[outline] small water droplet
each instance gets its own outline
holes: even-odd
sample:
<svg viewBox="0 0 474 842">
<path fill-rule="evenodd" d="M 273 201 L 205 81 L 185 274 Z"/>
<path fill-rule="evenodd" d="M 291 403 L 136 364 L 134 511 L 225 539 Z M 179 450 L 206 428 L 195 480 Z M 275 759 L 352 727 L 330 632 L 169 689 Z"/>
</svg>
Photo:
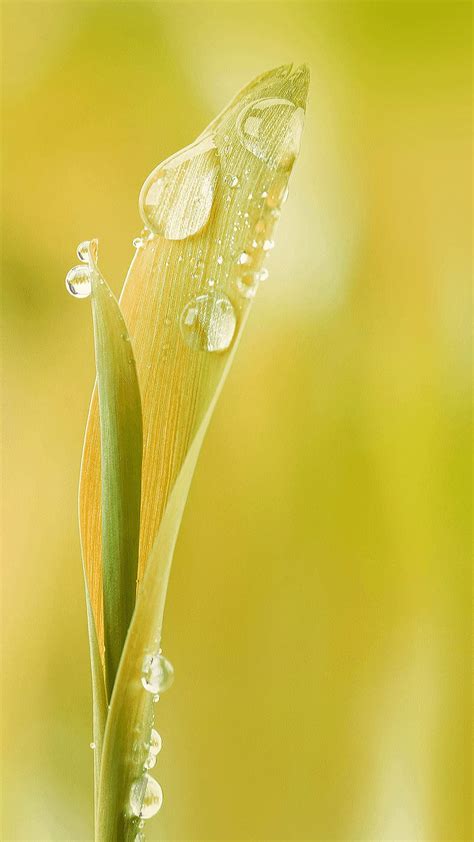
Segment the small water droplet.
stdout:
<svg viewBox="0 0 474 842">
<path fill-rule="evenodd" d="M 139 237 L 133 239 L 132 243 L 135 248 L 138 249 L 143 247 L 144 246 L 144 242 L 143 238 Z"/>
<path fill-rule="evenodd" d="M 268 196 L 268 192 L 266 190 L 261 193 L 261 198 L 267 198 Z"/>
<path fill-rule="evenodd" d="M 96 743 L 91 741 L 89 745 L 92 750 L 95 750 L 96 748 Z"/>
<path fill-rule="evenodd" d="M 264 241 L 263 245 L 263 249 L 266 253 L 274 248 L 274 241 L 269 239 L 268 239 Z"/>
<path fill-rule="evenodd" d="M 174 155 L 155 168 L 145 181 L 140 196 L 140 212 L 144 221 L 154 232 L 172 240 L 181 240 L 196 233 L 203 228 L 209 218 L 214 198 L 219 168 L 219 159 L 212 135 L 202 138 Z"/>
<path fill-rule="evenodd" d="M 223 256 L 221 255 L 220 254 L 217 258 L 217 263 L 220 265 L 224 264 L 223 263 Z"/>
<path fill-rule="evenodd" d="M 265 281 L 268 279 L 269 275 L 268 268 L 264 267 L 259 271 L 258 276 L 258 280 L 261 281 Z"/>
<path fill-rule="evenodd" d="M 196 350 L 204 350 L 215 352 L 226 350 L 231 344 L 236 329 L 236 317 L 232 303 L 226 295 L 212 291 L 206 294 L 198 296 L 190 301 L 183 310 L 180 321 L 180 327 L 183 338 L 187 345 Z"/>
<path fill-rule="evenodd" d="M 208 286 L 212 288 L 213 287 L 214 287 L 216 282 L 215 281 L 213 278 L 209 278 L 207 284 L 208 282 Z"/>
<path fill-rule="evenodd" d="M 88 263 L 89 259 L 89 247 L 90 241 L 82 241 L 77 247 L 77 256 L 80 261 L 84 263 Z"/>
<path fill-rule="evenodd" d="M 252 262 L 251 261 L 251 256 L 245 251 L 240 254 L 238 258 L 237 263 L 241 265 L 247 265 Z"/>
<path fill-rule="evenodd" d="M 289 170 L 298 154 L 304 119 L 304 110 L 288 100 L 275 98 L 259 100 L 248 105 L 242 110 L 237 119 L 237 129 L 244 147 L 250 151 L 254 156 L 263 161 L 272 169 L 279 170 Z"/>
<path fill-rule="evenodd" d="M 160 734 L 154 728 L 151 730 L 150 743 L 149 748 L 150 752 L 156 755 L 160 753 L 162 746 L 162 740 Z"/>
<path fill-rule="evenodd" d="M 239 292 L 243 297 L 249 299 L 254 297 L 258 289 L 259 273 L 248 272 L 241 275 L 236 278 L 236 285 Z"/>
<path fill-rule="evenodd" d="M 84 265 L 79 265 L 74 267 L 67 273 L 65 281 L 66 287 L 69 293 L 76 298 L 86 298 L 90 296 L 92 287 L 90 269 Z"/>
<path fill-rule="evenodd" d="M 156 755 L 152 754 L 150 751 L 144 763 L 144 765 L 145 769 L 149 769 L 153 768 L 156 764 L 157 760 Z"/>
<path fill-rule="evenodd" d="M 239 183 L 239 178 L 235 175 L 227 175 L 225 179 L 226 183 L 232 188 L 233 188 L 237 187 Z"/>
<path fill-rule="evenodd" d="M 136 816 L 144 819 L 148 819 L 155 815 L 161 808 L 163 799 L 162 789 L 158 782 L 148 774 L 145 774 L 132 784 L 130 792 L 130 806 L 132 813 Z"/>
<path fill-rule="evenodd" d="M 143 686 L 149 693 L 156 694 L 163 692 L 169 688 L 173 682 L 174 678 L 174 670 L 172 664 L 163 656 L 159 654 L 157 655 L 150 654 L 145 656 L 142 667 L 142 676 L 141 680 Z"/>
</svg>

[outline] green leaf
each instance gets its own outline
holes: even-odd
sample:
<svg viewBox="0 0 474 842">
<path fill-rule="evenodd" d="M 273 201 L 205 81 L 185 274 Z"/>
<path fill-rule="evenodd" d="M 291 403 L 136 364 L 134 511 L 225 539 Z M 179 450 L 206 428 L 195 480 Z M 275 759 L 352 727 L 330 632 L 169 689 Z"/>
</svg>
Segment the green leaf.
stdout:
<svg viewBox="0 0 474 842">
<path fill-rule="evenodd" d="M 142 426 L 141 403 L 135 361 L 128 332 L 118 304 L 98 269 L 94 257 L 93 241 L 90 245 L 92 272 L 92 306 L 99 406 L 101 449 L 102 559 L 105 662 L 105 673 L 107 693 L 110 698 L 135 602 L 139 539 L 142 448 Z"/>
</svg>

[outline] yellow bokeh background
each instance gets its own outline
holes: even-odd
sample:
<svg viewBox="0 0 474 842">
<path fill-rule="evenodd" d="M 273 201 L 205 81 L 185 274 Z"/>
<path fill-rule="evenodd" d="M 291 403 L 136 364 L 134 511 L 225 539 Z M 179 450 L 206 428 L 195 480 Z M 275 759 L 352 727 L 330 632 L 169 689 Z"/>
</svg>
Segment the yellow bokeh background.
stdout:
<svg viewBox="0 0 474 842">
<path fill-rule="evenodd" d="M 76 501 L 82 440 L 94 370 L 90 307 L 67 296 L 63 281 L 80 240 L 98 236 L 102 271 L 118 294 L 141 226 L 136 205 L 140 186 L 156 163 L 192 140 L 241 86 L 266 69 L 289 61 L 309 63 L 312 79 L 303 145 L 268 265 L 271 279 L 262 288 L 203 448 L 178 543 L 165 618 L 164 647 L 175 666 L 176 682 L 156 708 L 163 746 L 155 772 L 164 790 L 164 808 L 146 827 L 149 840 L 339 840 L 343 842 L 459 842 L 470 838 L 470 514 L 471 32 L 471 5 L 463 2 L 6 2 L 2 3 L 3 205 L 3 504 L 3 840 L 90 840 L 92 836 L 92 777 L 90 680 Z"/>
</svg>

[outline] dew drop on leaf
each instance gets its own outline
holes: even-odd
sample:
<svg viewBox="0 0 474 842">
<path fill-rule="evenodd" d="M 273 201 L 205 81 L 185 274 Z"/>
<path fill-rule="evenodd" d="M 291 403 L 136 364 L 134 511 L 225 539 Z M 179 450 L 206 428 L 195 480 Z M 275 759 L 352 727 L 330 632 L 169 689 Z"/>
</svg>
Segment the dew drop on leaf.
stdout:
<svg viewBox="0 0 474 842">
<path fill-rule="evenodd" d="M 79 265 L 74 267 L 67 273 L 65 281 L 66 287 L 69 293 L 76 298 L 86 298 L 90 296 L 92 287 L 90 269 L 84 265 Z"/>
<path fill-rule="evenodd" d="M 149 752 L 146 759 L 144 763 L 144 768 L 149 769 L 153 768 L 156 764 L 157 760 L 157 756 L 150 752 Z"/>
<path fill-rule="evenodd" d="M 90 265 L 92 259 L 93 264 L 97 262 L 98 256 L 98 242 L 96 238 L 92 240 L 87 240 L 83 241 L 78 245 L 76 250 L 78 259 L 83 263 Z"/>
<path fill-rule="evenodd" d="M 130 807 L 133 815 L 145 819 L 150 818 L 156 814 L 162 806 L 163 796 L 161 787 L 157 781 L 148 774 L 145 774 L 132 784 L 130 792 Z"/>
<path fill-rule="evenodd" d="M 89 257 L 89 241 L 82 241 L 77 247 L 77 256 L 80 261 L 87 264 Z"/>
<path fill-rule="evenodd" d="M 161 750 L 162 746 L 162 740 L 160 734 L 153 728 L 151 731 L 149 751 L 155 755 L 159 754 Z"/>
<path fill-rule="evenodd" d="M 190 301 L 185 307 L 181 315 L 180 328 L 182 336 L 187 345 L 196 350 L 202 350 L 214 352 L 224 351 L 230 346 L 235 332 L 236 324 L 236 317 L 233 305 L 225 294 L 212 291 L 206 294 L 198 296 Z"/>
<path fill-rule="evenodd" d="M 219 160 L 217 150 L 212 136 L 205 136 L 159 165 L 147 178 L 142 189 L 139 202 L 141 215 L 145 223 L 153 232 L 171 240 L 181 240 L 195 234 L 203 228 L 209 219 L 214 198 L 219 169 Z"/>
<path fill-rule="evenodd" d="M 172 664 L 161 654 L 156 655 L 150 654 L 145 656 L 142 667 L 142 677 L 141 679 L 143 687 L 149 692 L 155 695 L 165 691 L 170 687 L 174 679 L 174 670 Z"/>
<path fill-rule="evenodd" d="M 258 289 L 259 273 L 253 272 L 247 272 L 236 277 L 236 286 L 239 292 L 244 298 L 249 299 L 254 297 Z"/>
<path fill-rule="evenodd" d="M 288 100 L 284 99 L 262 99 L 245 107 L 239 115 L 236 123 L 239 136 L 245 148 L 260 160 L 264 161 L 268 167 L 274 170 L 290 170 L 299 150 L 304 120 L 304 110 Z"/>
</svg>

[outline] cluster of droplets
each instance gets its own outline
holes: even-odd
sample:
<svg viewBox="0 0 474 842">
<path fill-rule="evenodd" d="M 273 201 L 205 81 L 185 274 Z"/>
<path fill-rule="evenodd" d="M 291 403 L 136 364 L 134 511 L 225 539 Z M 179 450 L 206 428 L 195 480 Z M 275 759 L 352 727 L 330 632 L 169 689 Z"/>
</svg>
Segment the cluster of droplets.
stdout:
<svg viewBox="0 0 474 842">
<path fill-rule="evenodd" d="M 247 248 L 238 255 L 235 285 L 238 295 L 246 299 L 254 298 L 260 282 L 268 278 L 268 270 L 261 267 L 262 258 L 273 248 L 273 241 L 266 236 L 267 216 L 272 224 L 279 214 L 281 205 L 286 200 L 288 175 L 299 149 L 305 111 L 287 99 L 267 98 L 246 105 L 237 117 L 236 127 L 240 143 L 272 172 L 271 186 L 253 203 L 255 208 L 261 209 L 261 216 Z M 147 228 L 133 243 L 138 250 L 156 233 L 170 240 L 183 240 L 203 229 L 210 216 L 222 162 L 230 162 L 232 148 L 227 135 L 219 156 L 214 135 L 208 133 L 158 166 L 146 180 L 140 195 L 140 212 Z M 212 352 L 221 352 L 229 348 L 235 334 L 237 319 L 233 304 L 226 294 L 217 290 L 216 278 L 207 279 L 209 290 L 196 296 L 185 305 L 180 318 L 180 330 L 184 341 L 191 349 Z M 238 188 L 243 187 L 248 170 L 240 175 L 230 169 L 222 178 L 229 189 L 224 201 L 230 203 Z M 237 211 L 237 217 L 243 217 L 246 226 L 250 229 L 249 212 Z M 198 279 L 199 263 L 192 271 L 192 279 Z M 235 219 L 234 238 L 242 220 Z M 220 254 L 217 259 L 219 267 L 224 263 L 224 257 Z M 255 199 L 250 193 L 248 200 Z"/>
<path fill-rule="evenodd" d="M 92 274 L 94 270 L 97 259 L 97 240 L 82 241 L 77 248 L 77 254 L 80 264 L 76 265 L 67 273 L 65 281 L 66 287 L 68 291 L 73 297 L 81 299 L 89 297 L 92 289 Z"/>
<path fill-rule="evenodd" d="M 157 760 L 157 756 L 161 750 L 162 742 L 159 733 L 152 727 L 147 757 L 144 764 L 144 774 L 133 783 L 130 790 L 130 796 L 129 800 L 131 813 L 142 821 L 150 818 L 156 814 L 161 808 L 163 800 L 163 793 L 160 785 L 147 771 L 155 766 Z"/>
<path fill-rule="evenodd" d="M 134 842 L 140 842 L 144 837 L 142 831 L 144 821 L 152 817 L 160 810 L 163 800 L 163 794 L 160 784 L 148 772 L 155 767 L 162 745 L 161 737 L 154 727 L 152 728 L 149 742 L 144 744 L 146 752 L 143 764 L 143 772 L 131 785 L 129 796 L 129 806 L 132 816 L 140 820 L 138 824 L 139 829 Z M 173 682 L 174 672 L 171 662 L 162 655 L 161 650 L 155 653 L 146 654 L 142 664 L 141 683 L 145 691 L 151 694 L 154 702 L 158 701 L 161 693 L 167 690 Z M 138 743 L 134 746 L 134 750 L 140 748 Z"/>
</svg>

